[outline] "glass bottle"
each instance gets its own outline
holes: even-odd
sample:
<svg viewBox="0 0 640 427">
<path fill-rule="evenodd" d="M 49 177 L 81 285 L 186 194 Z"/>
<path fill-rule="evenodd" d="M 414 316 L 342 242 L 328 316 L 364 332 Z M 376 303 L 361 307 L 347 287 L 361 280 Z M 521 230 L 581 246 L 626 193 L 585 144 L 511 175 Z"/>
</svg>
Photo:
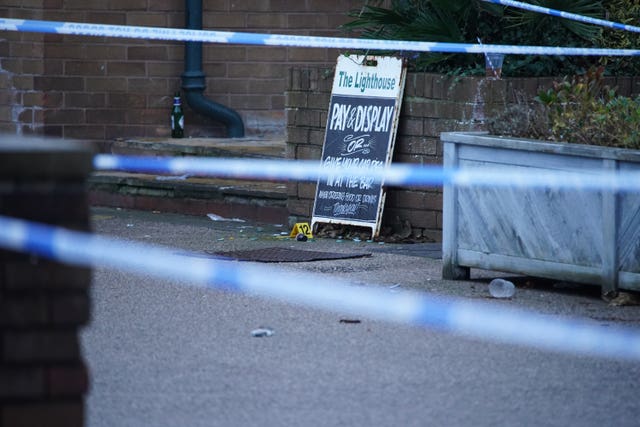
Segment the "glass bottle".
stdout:
<svg viewBox="0 0 640 427">
<path fill-rule="evenodd" d="M 174 97 L 173 106 L 171 112 L 171 138 L 184 138 L 184 115 L 181 103 L 180 93 L 176 93 Z"/>
</svg>

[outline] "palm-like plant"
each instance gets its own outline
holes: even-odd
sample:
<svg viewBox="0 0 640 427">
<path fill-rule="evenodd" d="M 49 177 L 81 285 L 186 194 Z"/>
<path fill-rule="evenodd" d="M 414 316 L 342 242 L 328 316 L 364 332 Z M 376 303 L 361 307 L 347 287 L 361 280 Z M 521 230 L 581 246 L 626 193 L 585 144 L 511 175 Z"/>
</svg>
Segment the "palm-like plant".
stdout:
<svg viewBox="0 0 640 427">
<path fill-rule="evenodd" d="M 543 14 L 515 8 L 510 8 L 505 16 L 505 21 L 507 24 L 507 28 L 527 27 L 529 29 L 538 29 L 537 33 L 532 31 L 532 35 L 539 35 L 538 40 L 543 39 L 543 30 L 547 28 L 562 28 L 571 35 L 583 40 L 590 44 L 602 35 L 602 27 L 573 20 L 559 18 Z M 545 0 L 531 1 L 529 3 L 548 8 L 565 11 L 579 15 L 602 18 L 604 14 L 604 10 L 600 1 L 586 0 Z"/>
<path fill-rule="evenodd" d="M 354 19 L 341 28 L 350 31 L 358 31 L 362 37 L 387 39 L 463 43 L 476 43 L 479 38 L 483 43 L 533 45 L 592 46 L 602 32 L 599 27 L 582 23 L 501 6 L 479 0 L 391 0 L 388 8 L 380 6 L 382 1 L 369 2 L 359 10 L 350 11 L 349 16 Z M 469 73 L 484 72 L 484 59 L 480 55 L 428 53 L 414 56 L 413 66 L 419 70 L 445 72 L 454 70 Z M 525 58 L 508 60 L 503 69 L 517 75 L 519 67 L 526 74 L 536 75 L 557 73 L 559 69 L 566 68 L 568 63 L 565 58 Z M 543 6 L 596 17 L 602 17 L 604 10 L 600 1 L 588 0 L 539 0 L 530 2 Z M 569 64 L 576 68 L 586 65 L 579 60 Z"/>
<path fill-rule="evenodd" d="M 355 19 L 341 27 L 349 31 L 359 31 L 362 37 L 369 38 L 459 43 L 469 42 L 470 34 L 474 34 L 474 41 L 477 33 L 482 32 L 481 27 L 489 27 L 488 22 L 501 18 L 503 8 L 477 0 L 435 0 L 427 1 L 405 0 L 392 0 L 389 8 L 379 7 L 380 1 L 365 5 L 361 10 L 353 10 L 348 15 Z M 418 69 L 424 69 L 444 67 L 470 67 L 475 61 L 467 55 L 455 54 L 429 53 L 415 56 L 414 66 Z"/>
</svg>

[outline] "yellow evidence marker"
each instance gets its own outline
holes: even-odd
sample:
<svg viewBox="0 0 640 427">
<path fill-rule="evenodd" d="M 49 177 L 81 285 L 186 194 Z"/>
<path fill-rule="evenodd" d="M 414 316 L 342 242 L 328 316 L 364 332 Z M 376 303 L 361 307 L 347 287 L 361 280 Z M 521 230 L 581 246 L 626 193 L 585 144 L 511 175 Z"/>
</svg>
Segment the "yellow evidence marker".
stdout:
<svg viewBox="0 0 640 427">
<path fill-rule="evenodd" d="M 294 225 L 289 237 L 294 238 L 296 238 L 298 234 L 302 234 L 306 236 L 308 238 L 313 238 L 313 234 L 312 233 L 311 228 L 308 223 L 304 222 L 306 223 L 297 223 Z"/>
</svg>

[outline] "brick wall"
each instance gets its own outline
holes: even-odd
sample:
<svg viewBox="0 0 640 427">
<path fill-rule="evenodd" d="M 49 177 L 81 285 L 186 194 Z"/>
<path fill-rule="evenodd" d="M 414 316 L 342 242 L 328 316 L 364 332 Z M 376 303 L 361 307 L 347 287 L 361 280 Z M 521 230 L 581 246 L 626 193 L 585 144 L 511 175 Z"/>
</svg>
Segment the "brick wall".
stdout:
<svg viewBox="0 0 640 427">
<path fill-rule="evenodd" d="M 173 93 L 180 90 L 183 67 L 183 43 L 94 37 L 65 36 L 0 32 L 0 130 L 15 133 L 33 133 L 84 139 L 110 140 L 115 138 L 169 136 L 168 118 Z M 284 134 L 284 92 L 287 69 L 292 66 L 333 64 L 338 54 L 336 50 L 274 47 L 204 44 L 203 67 L 207 78 L 205 96 L 237 110 L 243 117 L 248 135 Z M 336 27 L 347 20 L 346 11 L 361 6 L 361 1 L 316 0 L 302 1 L 280 0 L 251 1 L 245 0 L 208 0 L 204 2 L 203 25 L 205 29 L 328 36 L 341 36 Z M 184 28 L 184 0 L 4 0 L 0 6 L 0 16 L 21 19 L 39 19 L 125 25 Z M 197 115 L 186 108 L 187 136 L 223 136 L 224 129 L 219 123 Z"/>
<path fill-rule="evenodd" d="M 42 132 L 42 96 L 36 91 L 34 77 L 43 73 L 43 48 L 42 44 L 43 36 L 39 34 L 0 32 L 0 133 L 25 133 Z M 0 8 L 0 16 L 20 19 L 41 19 L 42 0 L 34 0 L 23 2 L 16 0 L 6 0 Z M 7 12 L 9 8 L 14 9 L 11 13 Z M 20 4 L 26 5 L 24 9 Z"/>
<path fill-rule="evenodd" d="M 84 395 L 88 389 L 88 372 L 81 354 L 78 329 L 89 320 L 90 305 L 89 300 L 90 270 L 62 265 L 33 255 L 0 250 L 0 426 L 34 426 L 39 425 L 67 427 L 82 426 L 84 418 Z M 30 145 L 31 141 L 13 136 L 0 138 L 0 214 L 87 231 L 89 224 L 85 180 L 91 167 L 91 154 L 66 145 L 57 143 L 54 149 Z M 29 152 L 24 150 L 25 145 L 30 148 Z"/>
<path fill-rule="evenodd" d="M 442 146 L 439 138 L 440 132 L 485 130 L 484 122 L 506 105 L 524 99 L 532 99 L 541 89 L 550 87 L 555 78 L 507 78 L 499 80 L 474 77 L 461 77 L 419 73 L 408 73 L 393 157 L 393 163 L 442 164 Z M 332 68 L 313 68 L 309 69 L 292 69 L 289 75 L 285 100 L 287 131 L 287 153 L 289 158 L 302 159 L 320 159 L 321 155 L 333 77 Z M 435 241 L 441 241 L 442 219 L 442 188 L 388 188 L 382 222 L 388 229 L 407 220 L 411 224 L 414 237 L 422 237 Z M 299 221 L 310 220 L 315 194 L 315 184 L 305 183 L 288 183 L 288 207 L 291 215 Z M 605 81 L 612 87 L 617 87 L 621 94 L 640 93 L 640 80 L 628 76 Z"/>
</svg>

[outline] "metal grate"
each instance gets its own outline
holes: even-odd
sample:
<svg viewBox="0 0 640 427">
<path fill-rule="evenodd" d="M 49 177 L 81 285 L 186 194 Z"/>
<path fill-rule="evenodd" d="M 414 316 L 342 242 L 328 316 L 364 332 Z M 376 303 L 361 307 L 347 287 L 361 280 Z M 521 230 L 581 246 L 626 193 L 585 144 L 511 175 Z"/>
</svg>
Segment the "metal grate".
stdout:
<svg viewBox="0 0 640 427">
<path fill-rule="evenodd" d="M 206 253 L 230 259 L 234 259 L 242 261 L 251 261 L 271 263 L 278 262 L 305 262 L 325 260 L 348 259 L 353 258 L 370 257 L 372 253 L 339 253 L 315 251 L 275 247 L 269 247 L 260 249 L 228 251 L 227 252 L 205 251 Z"/>
</svg>

